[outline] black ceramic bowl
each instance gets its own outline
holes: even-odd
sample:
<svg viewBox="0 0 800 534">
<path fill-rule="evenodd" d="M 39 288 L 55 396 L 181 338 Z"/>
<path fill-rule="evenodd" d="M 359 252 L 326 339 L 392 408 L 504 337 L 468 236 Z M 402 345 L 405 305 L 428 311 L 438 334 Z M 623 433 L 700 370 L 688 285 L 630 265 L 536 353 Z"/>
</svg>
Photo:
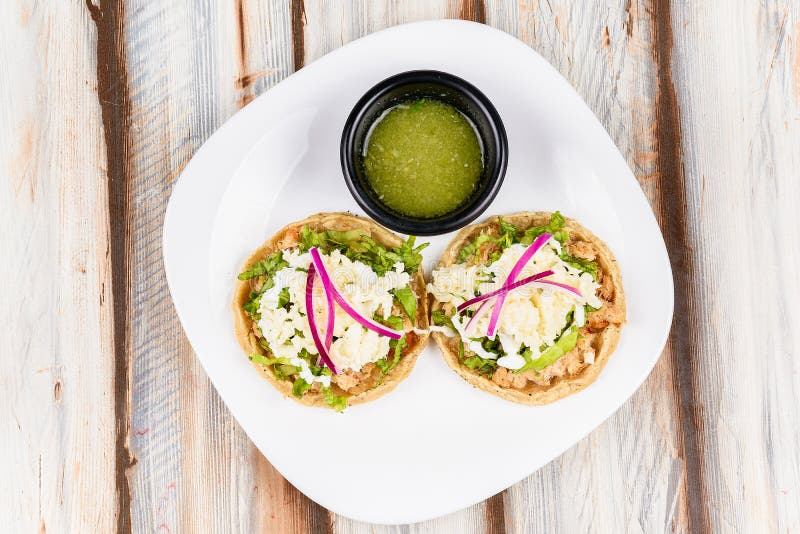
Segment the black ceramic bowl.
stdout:
<svg viewBox="0 0 800 534">
<path fill-rule="evenodd" d="M 496 195 L 503 181 L 507 165 L 508 145 L 504 126 L 495 108 L 483 93 L 463 79 L 444 72 L 429 70 L 419 70 L 401 73 L 386 79 L 373 87 L 360 99 L 351 112 L 345 124 L 340 147 L 342 169 L 347 186 L 358 204 L 374 219 L 386 227 L 406 234 L 419 235 L 438 235 L 461 228 L 475 219 L 486 210 Z M 366 178 L 363 163 L 365 146 L 372 125 L 384 111 L 401 103 L 416 100 L 420 98 L 430 98 L 450 104 L 466 116 L 477 129 L 483 149 L 483 172 L 473 193 L 463 204 L 451 212 L 434 218 L 416 218 L 405 215 L 382 204 Z"/>
</svg>

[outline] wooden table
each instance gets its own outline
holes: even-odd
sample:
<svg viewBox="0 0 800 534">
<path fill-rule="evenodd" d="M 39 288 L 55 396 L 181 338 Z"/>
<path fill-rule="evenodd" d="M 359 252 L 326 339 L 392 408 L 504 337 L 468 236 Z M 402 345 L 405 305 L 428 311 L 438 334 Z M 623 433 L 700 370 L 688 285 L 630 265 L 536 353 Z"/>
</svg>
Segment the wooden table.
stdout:
<svg viewBox="0 0 800 534">
<path fill-rule="evenodd" d="M 800 292 L 800 0 L 532 0 L 516 2 L 239 0 L 3 0 L 0 4 L 0 316 L 2 326 L 0 432 L 4 474 L 0 489 L 1 529 L 22 532 L 384 532 L 800 532 L 800 307 L 795 301 Z M 661 225 L 673 265 L 676 294 L 675 320 L 667 348 L 647 382 L 614 416 L 558 459 L 503 493 L 459 513 L 406 528 L 381 528 L 334 515 L 307 499 L 277 474 L 234 422 L 192 353 L 173 309 L 160 259 L 163 214 L 174 180 L 199 146 L 232 114 L 295 70 L 353 39 L 401 22 L 449 16 L 482 21 L 519 37 L 543 55 L 571 82 L 604 124 L 634 171 Z"/>
</svg>

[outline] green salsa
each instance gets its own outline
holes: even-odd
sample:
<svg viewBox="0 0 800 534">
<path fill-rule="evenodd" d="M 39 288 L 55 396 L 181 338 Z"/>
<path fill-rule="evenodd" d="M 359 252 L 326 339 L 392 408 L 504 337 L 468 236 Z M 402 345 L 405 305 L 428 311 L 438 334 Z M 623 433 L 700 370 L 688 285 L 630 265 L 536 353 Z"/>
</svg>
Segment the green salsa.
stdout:
<svg viewBox="0 0 800 534">
<path fill-rule="evenodd" d="M 423 218 L 432 218 L 453 211 L 470 197 L 483 171 L 482 151 L 476 132 L 467 118 L 449 104 L 431 99 L 422 99 L 394 107 L 377 122 L 368 140 L 364 163 L 366 178 L 382 202 L 388 207 L 408 216 Z"/>
</svg>

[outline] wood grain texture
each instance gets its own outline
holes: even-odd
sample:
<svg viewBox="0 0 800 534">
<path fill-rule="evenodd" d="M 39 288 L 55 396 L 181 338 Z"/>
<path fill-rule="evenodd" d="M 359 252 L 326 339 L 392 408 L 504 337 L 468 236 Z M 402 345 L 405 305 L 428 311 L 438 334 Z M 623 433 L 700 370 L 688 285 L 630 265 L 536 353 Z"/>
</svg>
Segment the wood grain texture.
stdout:
<svg viewBox="0 0 800 534">
<path fill-rule="evenodd" d="M 516 2 L 470 0 L 330 2 L 303 0 L 84 1 L 40 3 L 13 0 L 0 3 L 0 286 L 0 320 L 5 327 L 0 360 L 0 383 L 8 397 L 0 409 L 0 449 L 9 477 L 0 486 L 0 517 L 11 517 L 11 531 L 262 532 L 792 532 L 800 530 L 800 378 L 795 357 L 800 347 L 800 313 L 788 297 L 800 294 L 800 230 L 798 169 L 800 165 L 800 0 L 680 2 L 676 0 L 523 0 Z M 164 209 L 175 178 L 202 142 L 232 114 L 295 70 L 351 40 L 392 25 L 424 19 L 459 17 L 486 23 L 518 36 L 545 57 L 573 84 L 609 132 L 636 175 L 664 231 L 676 281 L 676 319 L 668 347 L 647 382 L 613 417 L 548 466 L 486 502 L 432 521 L 392 528 L 361 523 L 329 513 L 287 483 L 251 444 L 219 398 L 184 338 L 166 287 L 160 249 Z"/>
<path fill-rule="evenodd" d="M 0 150 L 0 274 L 2 341 L 0 345 L 0 388 L 5 396 L 0 406 L 0 452 L 3 480 L 0 484 L 0 514 L 5 532 L 110 531 L 116 528 L 119 502 L 116 488 L 114 374 L 114 323 L 108 209 L 109 188 L 101 106 L 97 100 L 96 30 L 83 2 L 58 2 L 37 10 L 27 2 L 8 1 L 0 4 Z"/>
<path fill-rule="evenodd" d="M 683 532 L 690 531 L 688 478 L 691 466 L 687 461 L 680 415 L 681 400 L 673 369 L 680 366 L 680 357 L 670 344 L 648 380 L 619 411 L 590 435 L 552 463 L 508 491 L 506 497 L 511 530 L 560 532 L 609 531 L 650 532 L 669 530 Z M 508 9 L 488 8 L 487 22 L 520 37 L 550 61 L 574 86 L 602 122 L 636 174 L 659 215 L 661 195 L 658 128 L 659 68 L 656 56 L 656 10 L 652 3 L 623 0 L 609 3 L 572 1 L 550 2 L 525 2 Z"/>
<path fill-rule="evenodd" d="M 130 451 L 130 364 L 128 356 L 131 322 L 130 303 L 132 263 L 130 253 L 133 236 L 129 231 L 129 186 L 132 178 L 130 134 L 131 124 L 124 28 L 125 4 L 104 0 L 97 5 L 88 0 L 85 4 L 96 30 L 96 53 L 97 95 L 103 123 L 103 136 L 106 147 L 106 163 L 109 254 L 113 303 L 113 358 L 114 366 L 113 379 L 115 426 L 114 430 L 115 486 L 117 500 L 116 529 L 125 533 L 131 530 L 130 504 L 131 494 L 128 473 L 135 463 Z"/>
<path fill-rule="evenodd" d="M 702 327 L 695 331 L 696 360 L 684 370 L 696 375 L 696 405 L 691 407 L 699 420 L 697 442 L 704 461 L 697 467 L 703 470 L 710 530 L 794 532 L 800 530 L 800 379 L 797 355 L 800 348 L 800 312 L 791 302 L 800 292 L 797 270 L 800 259 L 800 229 L 798 169 L 800 165 L 800 108 L 797 101 L 799 57 L 793 44 L 799 39 L 800 1 L 713 2 L 704 6 L 675 3 L 672 7 L 673 31 L 673 77 L 680 110 L 681 145 L 685 170 L 688 238 L 693 247 L 695 267 L 694 299 L 690 319 Z M 703 54 L 690 53 L 702 46 Z"/>
<path fill-rule="evenodd" d="M 303 0 L 269 1 L 243 0 L 244 5 L 242 23 L 246 32 L 245 52 L 249 73 L 260 74 L 252 87 L 252 95 L 257 96 L 305 64 L 304 37 L 306 18 Z M 303 495 L 280 475 L 248 440 L 253 480 L 253 504 L 252 513 L 254 527 L 260 531 L 273 532 L 331 532 L 333 515 Z"/>
<path fill-rule="evenodd" d="M 304 4 L 305 21 L 303 38 L 305 55 L 302 63 L 307 64 L 347 42 L 387 27 L 402 23 L 438 18 L 458 18 L 461 12 L 461 4 L 454 2 L 409 2 L 400 11 L 396 2 L 347 3 L 313 2 L 306 0 Z M 492 507 L 480 504 L 435 520 L 404 527 L 379 527 L 338 516 L 333 517 L 333 529 L 338 533 L 397 532 L 503 532 L 503 528 L 497 528 L 498 501 L 494 499 Z M 503 516 L 501 499 L 499 503 L 499 516 Z"/>
<path fill-rule="evenodd" d="M 188 347 L 170 301 L 163 272 L 160 243 L 164 209 L 175 178 L 197 148 L 226 119 L 258 94 L 291 72 L 291 38 L 288 4 L 237 2 L 232 4 L 211 2 L 186 5 L 130 1 L 126 22 L 131 81 L 132 116 L 139 127 L 133 132 L 135 177 L 131 185 L 133 252 L 138 268 L 132 281 L 134 309 L 138 311 L 132 333 L 134 430 L 133 445 L 140 462 L 133 480 L 134 499 L 132 514 L 135 531 L 302 531 L 311 526 L 314 531 L 328 522 L 327 512 L 312 503 L 284 481 L 258 453 L 227 411 Z M 272 38 L 266 47 L 256 36 L 267 34 Z"/>
<path fill-rule="evenodd" d="M 128 356 L 132 367 L 132 448 L 139 461 L 130 481 L 134 497 L 131 509 L 133 529 L 139 532 L 172 532 L 198 524 L 214 532 L 226 528 L 248 528 L 247 516 L 242 515 L 236 493 L 210 490 L 216 484 L 244 490 L 237 479 L 242 456 L 246 457 L 247 443 L 231 430 L 236 427 L 193 356 L 174 312 L 164 277 L 160 246 L 163 214 L 173 181 L 198 146 L 237 109 L 242 94 L 234 85 L 237 77 L 235 21 L 233 9 L 221 10 L 212 3 L 181 6 L 172 3 L 128 2 L 124 24 L 133 128 L 130 133 L 132 175 L 129 187 L 129 222 L 133 245 L 129 253 L 137 266 L 130 281 L 132 317 Z"/>
</svg>

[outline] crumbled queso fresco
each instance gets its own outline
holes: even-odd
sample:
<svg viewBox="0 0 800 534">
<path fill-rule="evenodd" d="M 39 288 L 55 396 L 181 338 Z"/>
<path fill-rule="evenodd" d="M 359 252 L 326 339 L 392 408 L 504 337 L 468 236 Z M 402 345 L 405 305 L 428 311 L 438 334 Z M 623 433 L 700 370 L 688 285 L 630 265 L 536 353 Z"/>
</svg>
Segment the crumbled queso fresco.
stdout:
<svg viewBox="0 0 800 534">
<path fill-rule="evenodd" d="M 575 287 L 583 295 L 583 299 L 558 291 L 531 285 L 521 287 L 508 293 L 499 320 L 496 334 L 506 355 L 497 359 L 497 365 L 511 369 L 519 369 L 526 362 L 518 353 L 523 346 L 533 351 L 532 358 L 537 358 L 540 353 L 539 347 L 552 345 L 567 325 L 567 315 L 573 310 L 576 327 L 584 326 L 585 318 L 585 304 L 599 309 L 603 302 L 595 295 L 599 286 L 589 273 L 583 272 L 565 263 L 559 256 L 561 245 L 552 237 L 524 267 L 517 280 L 550 269 L 555 273 L 546 279 Z M 473 297 L 499 289 L 527 247 L 521 244 L 513 244 L 505 249 L 498 260 L 487 266 L 456 264 L 432 271 L 432 283 L 428 283 L 428 289 L 439 302 L 456 306 Z M 469 318 L 466 314 L 452 316 L 453 324 L 462 338 L 467 348 L 483 358 L 496 359 L 497 355 L 484 350 L 480 343 L 463 334 Z M 478 319 L 473 335 L 478 336 L 486 332 L 490 318 L 488 312 Z"/>
<path fill-rule="evenodd" d="M 330 385 L 330 376 L 314 376 L 309 369 L 307 361 L 297 356 L 303 348 L 311 354 L 318 354 L 310 330 L 306 316 L 305 298 L 307 271 L 311 261 L 310 253 L 300 253 L 297 249 L 283 251 L 283 258 L 290 265 L 274 273 L 274 285 L 264 293 L 261 299 L 259 327 L 274 356 L 280 358 L 289 358 L 291 364 L 300 368 L 300 377 L 310 384 L 316 381 L 326 387 Z M 334 285 L 358 312 L 368 318 L 376 314 L 386 319 L 391 313 L 393 300 L 392 290 L 407 287 L 411 280 L 410 275 L 404 272 L 404 264 L 399 262 L 394 265 L 394 269 L 379 277 L 368 265 L 351 260 L 337 250 L 327 254 L 322 254 L 322 259 Z M 363 327 L 339 307 L 335 306 L 334 340 L 331 346 L 330 357 L 339 370 L 360 370 L 365 364 L 379 360 L 390 351 L 389 338 Z M 316 285 L 317 292 L 314 302 L 317 323 L 324 333 L 326 304 L 321 285 Z M 288 310 L 279 306 L 280 294 L 284 288 L 288 288 L 291 305 Z"/>
</svg>

